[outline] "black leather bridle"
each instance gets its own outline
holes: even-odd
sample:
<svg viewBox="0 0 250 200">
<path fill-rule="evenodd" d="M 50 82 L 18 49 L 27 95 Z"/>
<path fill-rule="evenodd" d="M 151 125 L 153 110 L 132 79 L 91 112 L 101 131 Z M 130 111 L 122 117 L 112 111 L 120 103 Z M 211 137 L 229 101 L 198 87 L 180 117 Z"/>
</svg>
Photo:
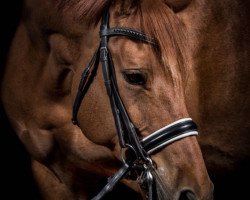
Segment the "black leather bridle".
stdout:
<svg viewBox="0 0 250 200">
<path fill-rule="evenodd" d="M 140 141 L 137 134 L 135 127 L 130 119 L 125 107 L 119 94 L 116 80 L 115 71 L 110 52 L 108 48 L 108 38 L 114 36 L 123 36 L 151 45 L 157 46 L 156 41 L 142 33 L 130 28 L 121 27 L 109 28 L 109 17 L 108 10 L 105 10 L 102 17 L 100 32 L 100 44 L 89 63 L 83 71 L 77 94 L 73 108 L 73 116 L 72 121 L 74 124 L 78 124 L 77 119 L 77 114 L 82 101 L 87 91 L 95 76 L 100 61 L 101 61 L 104 81 L 110 102 L 119 140 L 120 147 L 126 151 L 126 155 L 123 159 L 123 165 L 117 173 L 108 179 L 108 183 L 104 187 L 92 200 L 99 200 L 116 185 L 118 181 L 122 179 L 126 175 L 133 170 L 138 172 L 141 184 L 146 185 L 147 195 L 148 199 L 153 199 L 153 186 L 154 178 L 149 170 L 155 167 L 150 157 L 151 154 L 171 143 L 185 137 L 198 134 L 196 124 L 189 118 L 181 119 L 156 131 L 147 137 Z"/>
</svg>

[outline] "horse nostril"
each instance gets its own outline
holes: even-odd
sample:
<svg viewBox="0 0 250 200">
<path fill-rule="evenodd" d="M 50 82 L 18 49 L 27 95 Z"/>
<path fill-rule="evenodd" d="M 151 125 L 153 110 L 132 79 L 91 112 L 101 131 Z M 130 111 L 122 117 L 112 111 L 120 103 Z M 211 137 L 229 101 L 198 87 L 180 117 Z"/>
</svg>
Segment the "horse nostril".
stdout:
<svg viewBox="0 0 250 200">
<path fill-rule="evenodd" d="M 196 197 L 194 193 L 190 190 L 185 190 L 183 191 L 182 191 L 178 200 L 196 200 Z"/>
</svg>

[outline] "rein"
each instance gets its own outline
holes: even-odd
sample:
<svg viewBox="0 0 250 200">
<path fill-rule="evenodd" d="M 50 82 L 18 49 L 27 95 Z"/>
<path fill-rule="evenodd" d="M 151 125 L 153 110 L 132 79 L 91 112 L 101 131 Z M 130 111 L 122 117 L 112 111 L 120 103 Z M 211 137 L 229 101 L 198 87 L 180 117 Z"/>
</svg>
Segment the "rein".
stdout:
<svg viewBox="0 0 250 200">
<path fill-rule="evenodd" d="M 181 119 L 158 130 L 140 141 L 139 139 L 134 125 L 130 119 L 119 93 L 116 80 L 115 70 L 110 52 L 108 48 L 108 38 L 115 36 L 123 36 L 151 45 L 158 46 L 155 40 L 142 33 L 130 28 L 121 27 L 109 28 L 109 17 L 108 10 L 105 10 L 103 14 L 100 30 L 100 44 L 93 56 L 91 60 L 83 71 L 79 85 L 73 108 L 73 115 L 72 122 L 76 125 L 78 124 L 77 117 L 78 110 L 85 95 L 94 78 L 100 62 L 101 62 L 104 81 L 109 98 L 118 136 L 121 149 L 126 151 L 126 155 L 123 159 L 123 165 L 118 172 L 108 179 L 108 183 L 104 187 L 92 200 L 97 200 L 101 199 L 125 176 L 132 172 L 137 172 L 137 178 L 140 183 L 147 192 L 147 199 L 152 200 L 154 195 L 153 187 L 154 183 L 154 178 L 151 172 L 155 167 L 150 157 L 149 156 L 169 144 L 186 137 L 198 134 L 196 124 L 189 118 Z"/>
</svg>

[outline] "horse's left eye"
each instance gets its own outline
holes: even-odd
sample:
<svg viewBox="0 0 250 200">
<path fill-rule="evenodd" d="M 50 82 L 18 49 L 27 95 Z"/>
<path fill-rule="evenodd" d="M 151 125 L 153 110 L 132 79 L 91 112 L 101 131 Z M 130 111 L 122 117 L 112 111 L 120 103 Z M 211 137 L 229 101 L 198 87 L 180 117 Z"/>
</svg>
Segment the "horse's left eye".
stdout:
<svg viewBox="0 0 250 200">
<path fill-rule="evenodd" d="M 123 71 L 123 76 L 127 83 L 128 82 L 129 84 L 136 85 L 145 85 L 146 83 L 146 77 L 143 73 L 139 72 L 131 72 L 125 71 L 124 73 Z"/>
</svg>

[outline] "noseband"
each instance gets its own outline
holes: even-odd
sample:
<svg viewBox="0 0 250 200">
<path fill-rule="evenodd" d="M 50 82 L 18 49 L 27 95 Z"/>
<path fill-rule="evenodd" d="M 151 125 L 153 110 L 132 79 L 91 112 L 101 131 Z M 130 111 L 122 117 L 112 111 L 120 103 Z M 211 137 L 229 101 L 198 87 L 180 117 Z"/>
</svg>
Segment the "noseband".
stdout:
<svg viewBox="0 0 250 200">
<path fill-rule="evenodd" d="M 140 173 L 139 181 L 147 191 L 147 197 L 151 200 L 153 197 L 153 188 L 154 178 L 150 171 L 155 166 L 149 156 L 167 145 L 185 137 L 198 134 L 196 124 L 189 118 L 181 119 L 156 131 L 147 137 L 140 141 L 139 139 L 134 125 L 130 119 L 125 107 L 119 94 L 117 84 L 113 63 L 110 52 L 108 48 L 108 38 L 114 36 L 124 36 L 134 40 L 151 45 L 157 46 L 156 41 L 142 33 L 130 28 L 121 27 L 109 28 L 109 17 L 108 10 L 105 10 L 103 14 L 100 30 L 100 44 L 88 65 L 87 65 L 82 74 L 73 108 L 73 116 L 72 121 L 74 124 L 78 124 L 77 117 L 78 110 L 85 95 L 94 78 L 100 61 L 101 61 L 104 81 L 109 98 L 116 127 L 119 140 L 120 147 L 126 151 L 126 158 L 123 158 L 123 165 L 118 172 L 108 179 L 108 183 L 104 187 L 92 200 L 97 200 L 102 199 L 107 192 L 111 191 L 118 181 L 130 172 L 134 170 Z"/>
</svg>

